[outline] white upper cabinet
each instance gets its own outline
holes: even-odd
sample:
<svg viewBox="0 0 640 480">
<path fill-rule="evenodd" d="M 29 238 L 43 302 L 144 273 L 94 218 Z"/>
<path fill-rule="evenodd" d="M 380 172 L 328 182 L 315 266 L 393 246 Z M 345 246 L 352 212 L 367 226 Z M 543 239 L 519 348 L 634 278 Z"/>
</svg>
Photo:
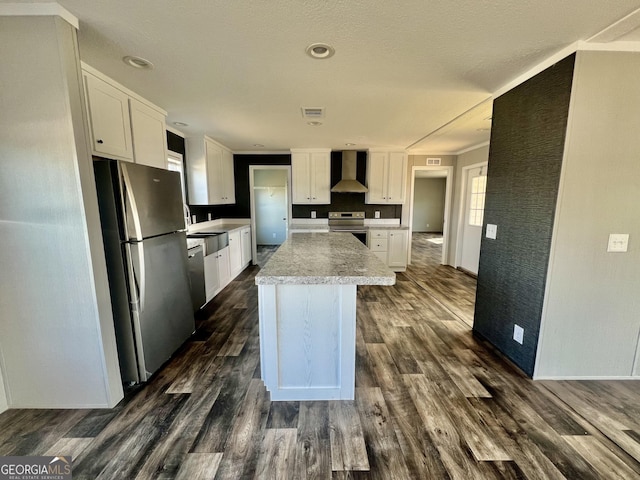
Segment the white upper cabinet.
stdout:
<svg viewBox="0 0 640 480">
<path fill-rule="evenodd" d="M 167 168 L 166 112 L 115 82 L 83 62 L 82 67 L 86 98 L 86 104 L 93 155 L 102 157 L 128 161 L 161 168 Z"/>
<path fill-rule="evenodd" d="M 124 93 L 101 79 L 84 71 L 84 77 L 86 93 L 89 127 L 94 155 L 125 160 L 133 161 L 133 153 L 129 106 L 129 97 Z"/>
<path fill-rule="evenodd" d="M 331 204 L 330 190 L 331 186 L 331 166 L 330 149 L 292 149 L 292 195 L 294 204 Z"/>
<path fill-rule="evenodd" d="M 195 205 L 235 204 L 235 186 L 233 164 L 233 155 L 230 150 L 207 137 L 189 137 L 186 142 L 187 150 L 187 159 L 189 204 Z"/>
<path fill-rule="evenodd" d="M 405 202 L 406 190 L 406 180 L 407 158 L 406 152 L 388 151 L 369 151 L 367 163 L 367 186 L 369 190 L 365 197 L 365 202 L 369 204 L 402 204 Z"/>
<path fill-rule="evenodd" d="M 165 117 L 162 113 L 135 99 L 129 99 L 133 145 L 134 158 L 136 163 L 167 169 L 167 149 Z"/>
</svg>

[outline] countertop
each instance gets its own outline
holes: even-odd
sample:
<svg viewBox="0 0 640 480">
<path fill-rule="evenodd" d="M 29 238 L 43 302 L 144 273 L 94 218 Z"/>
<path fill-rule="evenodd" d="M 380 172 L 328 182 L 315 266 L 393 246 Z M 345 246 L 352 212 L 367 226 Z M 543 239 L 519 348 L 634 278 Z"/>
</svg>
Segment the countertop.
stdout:
<svg viewBox="0 0 640 480">
<path fill-rule="evenodd" d="M 299 233 L 290 237 L 282 244 L 256 276 L 255 281 L 256 285 L 299 284 L 384 285 L 395 285 L 395 274 L 373 253 L 350 233 Z"/>
</svg>

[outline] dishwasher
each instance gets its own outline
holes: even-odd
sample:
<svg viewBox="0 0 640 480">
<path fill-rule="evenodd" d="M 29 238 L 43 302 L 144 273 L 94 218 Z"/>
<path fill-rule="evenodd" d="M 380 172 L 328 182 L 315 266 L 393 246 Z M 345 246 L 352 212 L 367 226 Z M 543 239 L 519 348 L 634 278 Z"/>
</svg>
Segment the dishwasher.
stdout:
<svg viewBox="0 0 640 480">
<path fill-rule="evenodd" d="M 191 296 L 194 312 L 197 312 L 206 302 L 204 267 L 204 258 L 203 245 L 197 245 L 188 249 L 188 267 L 190 282 Z"/>
</svg>

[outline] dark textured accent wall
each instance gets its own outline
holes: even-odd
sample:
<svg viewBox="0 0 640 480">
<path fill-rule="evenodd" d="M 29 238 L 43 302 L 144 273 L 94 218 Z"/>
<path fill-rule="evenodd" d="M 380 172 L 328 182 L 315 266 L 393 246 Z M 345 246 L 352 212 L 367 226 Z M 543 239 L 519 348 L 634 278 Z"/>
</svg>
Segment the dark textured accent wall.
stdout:
<svg viewBox="0 0 640 480">
<path fill-rule="evenodd" d="M 473 332 L 477 335 L 489 341 L 529 375 L 533 374 L 543 303 L 555 211 L 567 124 L 575 55 L 571 55 L 494 100 L 483 233 L 479 266 Z M 525 329 L 523 346 L 513 340 L 514 323 Z M 497 224 L 497 240 L 486 239 L 486 224 Z"/>
</svg>

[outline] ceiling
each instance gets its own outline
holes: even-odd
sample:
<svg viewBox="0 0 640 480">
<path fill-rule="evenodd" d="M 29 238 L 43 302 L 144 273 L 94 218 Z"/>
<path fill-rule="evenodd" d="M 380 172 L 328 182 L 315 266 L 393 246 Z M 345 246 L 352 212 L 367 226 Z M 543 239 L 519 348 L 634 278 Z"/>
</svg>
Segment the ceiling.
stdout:
<svg viewBox="0 0 640 480">
<path fill-rule="evenodd" d="M 398 2 L 383 0 L 183 0 L 61 0 L 57 2 L 79 19 L 80 59 L 169 112 L 167 123 L 184 122 L 189 126 L 176 128 L 188 136 L 206 134 L 237 152 L 285 151 L 291 148 L 319 147 L 362 149 L 374 147 L 409 148 L 410 152 L 455 153 L 489 140 L 492 94 L 549 57 L 577 41 L 589 39 L 630 14 L 606 40 L 638 41 L 637 15 L 630 15 L 640 7 L 640 0 L 617 0 L 613 2 L 585 2 L 581 0 L 482 0 L 405 0 Z M 336 48 L 334 57 L 318 60 L 305 55 L 306 46 L 322 41 Z M 320 126 L 308 126 L 300 107 L 325 107 Z M 155 68 L 143 71 L 127 66 L 121 59 L 130 54 L 151 60 Z"/>
</svg>

